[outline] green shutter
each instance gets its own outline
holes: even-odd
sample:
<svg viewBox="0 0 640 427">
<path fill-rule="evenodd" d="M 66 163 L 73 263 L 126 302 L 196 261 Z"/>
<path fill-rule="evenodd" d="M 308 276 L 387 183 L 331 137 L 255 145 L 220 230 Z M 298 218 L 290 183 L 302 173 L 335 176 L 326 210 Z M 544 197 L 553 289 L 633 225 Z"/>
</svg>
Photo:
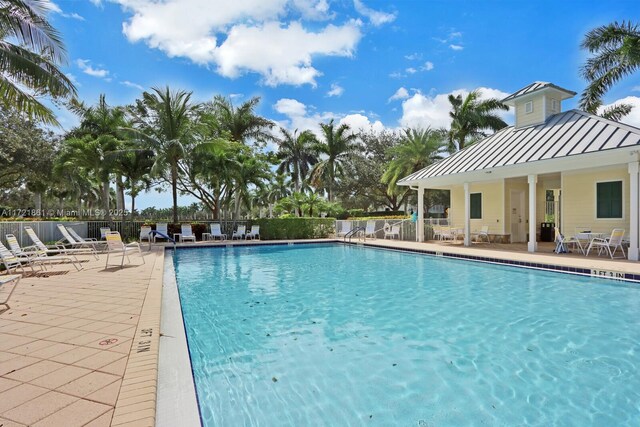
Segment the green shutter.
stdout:
<svg viewBox="0 0 640 427">
<path fill-rule="evenodd" d="M 471 193 L 470 196 L 470 219 L 482 219 L 482 193 Z"/>
<path fill-rule="evenodd" d="M 622 218 L 623 214 L 622 209 L 623 209 L 622 204 L 623 197 L 622 196 L 622 181 L 615 181 L 611 182 L 605 182 L 597 183 L 597 218 Z"/>
</svg>

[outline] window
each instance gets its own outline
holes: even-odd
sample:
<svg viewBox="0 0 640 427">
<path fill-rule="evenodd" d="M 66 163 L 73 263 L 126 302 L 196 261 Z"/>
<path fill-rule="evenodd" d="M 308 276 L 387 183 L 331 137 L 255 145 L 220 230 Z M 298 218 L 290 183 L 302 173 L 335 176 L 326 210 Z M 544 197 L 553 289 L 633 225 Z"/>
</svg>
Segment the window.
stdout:
<svg viewBox="0 0 640 427">
<path fill-rule="evenodd" d="M 597 182 L 597 189 L 596 201 L 597 207 L 597 218 L 623 218 L 622 209 L 623 202 L 622 193 L 622 181 L 612 181 L 610 182 Z"/>
<path fill-rule="evenodd" d="M 530 102 L 525 103 L 525 113 L 532 113 L 533 111 L 533 101 L 528 101 Z"/>
<path fill-rule="evenodd" d="M 482 193 L 471 193 L 470 196 L 470 219 L 482 219 Z"/>
</svg>

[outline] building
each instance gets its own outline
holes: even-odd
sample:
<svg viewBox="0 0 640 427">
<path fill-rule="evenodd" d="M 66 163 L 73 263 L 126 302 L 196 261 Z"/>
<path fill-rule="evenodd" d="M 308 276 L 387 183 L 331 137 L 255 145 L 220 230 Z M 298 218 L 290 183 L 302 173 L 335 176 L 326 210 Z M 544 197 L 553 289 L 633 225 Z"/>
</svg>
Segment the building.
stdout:
<svg viewBox="0 0 640 427">
<path fill-rule="evenodd" d="M 502 101 L 515 108 L 515 125 L 504 129 L 432 165 L 402 179 L 399 184 L 418 190 L 419 218 L 423 216 L 424 189 L 449 189 L 451 196 L 450 219 L 455 226 L 465 226 L 465 245 L 470 245 L 470 231 L 477 230 L 484 225 L 489 226 L 489 234 L 506 237 L 512 242 L 528 242 L 528 251 L 535 252 L 541 223 L 551 215 L 564 234 L 572 235 L 577 227 L 585 227 L 608 235 L 613 228 L 623 228 L 630 243 L 628 254 L 629 259 L 638 261 L 640 129 L 577 110 L 562 111 L 562 102 L 576 93 L 547 82 L 536 82 L 517 91 Z M 419 227 L 424 227 L 424 221 L 418 221 Z M 423 230 L 418 234 L 424 238 Z"/>
</svg>

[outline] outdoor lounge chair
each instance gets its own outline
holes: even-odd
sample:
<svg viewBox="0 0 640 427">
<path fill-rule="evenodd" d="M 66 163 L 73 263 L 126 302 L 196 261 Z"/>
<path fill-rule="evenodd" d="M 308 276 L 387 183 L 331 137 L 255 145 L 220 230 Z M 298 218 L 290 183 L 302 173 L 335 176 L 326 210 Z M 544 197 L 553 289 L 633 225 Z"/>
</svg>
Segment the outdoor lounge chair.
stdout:
<svg viewBox="0 0 640 427">
<path fill-rule="evenodd" d="M 450 226 L 445 226 L 447 227 L 442 227 L 440 231 L 440 239 L 438 239 L 444 241 L 447 240 L 451 240 L 451 241 L 455 239 L 455 234 Z"/>
<path fill-rule="evenodd" d="M 618 248 L 620 248 L 624 259 L 626 256 L 622 243 L 624 238 L 625 229 L 617 229 L 613 229 L 610 237 L 605 239 L 599 238 L 594 238 L 592 239 L 586 252 L 586 255 L 588 255 L 591 249 L 597 247 L 598 249 L 598 255 L 600 255 L 602 251 L 607 251 L 613 260 L 614 255 Z M 613 248 L 613 251 L 610 249 Z"/>
<path fill-rule="evenodd" d="M 105 240 L 106 238 L 106 234 L 112 230 L 108 227 L 101 227 L 100 230 L 101 240 Z"/>
<path fill-rule="evenodd" d="M 0 306 L 5 306 L 5 308 L 0 310 L 0 315 L 11 308 L 8 303 L 11 296 L 15 290 L 21 278 L 21 275 L 6 275 L 0 277 L 0 287 L 9 283 L 13 283 L 13 287 L 5 299 L 4 302 L 0 302 Z"/>
<path fill-rule="evenodd" d="M 73 249 L 81 249 L 92 253 L 97 256 L 97 252 L 95 242 L 84 242 L 76 241 L 72 235 L 70 234 L 65 226 L 61 224 L 58 224 L 57 227 L 63 236 L 63 239 L 58 242 L 60 243 L 67 242 L 71 247 Z"/>
<path fill-rule="evenodd" d="M 84 238 L 79 235 L 72 227 L 65 227 L 69 233 L 75 240 L 77 242 L 83 243 L 87 245 L 87 247 L 90 246 L 94 247 L 97 251 L 97 247 L 100 246 L 102 250 L 106 245 L 106 243 L 98 240 L 94 238 Z"/>
<path fill-rule="evenodd" d="M 366 225 L 364 235 L 365 233 L 365 238 L 368 237 L 376 238 L 376 232 L 375 227 L 376 221 L 374 220 L 369 220 Z"/>
<path fill-rule="evenodd" d="M 196 237 L 193 233 L 191 224 L 182 224 L 181 226 L 181 230 L 180 241 L 183 242 L 187 240 L 192 240 L 190 241 L 196 242 Z"/>
<path fill-rule="evenodd" d="M 33 263 L 29 262 L 28 257 L 19 257 L 15 255 L 0 242 L 0 261 L 5 267 L 6 271 L 10 273 L 12 270 L 16 270 L 19 268 L 22 273 L 25 272 L 23 264 L 27 264 L 31 269 L 34 273 Z M 41 270 L 43 266 L 40 264 Z"/>
<path fill-rule="evenodd" d="M 149 226 L 141 226 L 140 231 L 139 239 L 141 243 L 144 239 L 145 240 L 150 243 L 151 238 L 150 234 L 152 230 L 153 229 Z"/>
<path fill-rule="evenodd" d="M 384 238 L 395 239 L 399 239 L 400 237 L 400 225 L 393 225 L 389 231 L 388 232 L 385 228 L 384 233 Z"/>
<path fill-rule="evenodd" d="M 82 265 L 78 261 L 76 257 L 72 255 L 59 255 L 49 256 L 44 252 L 40 250 L 35 246 L 31 246 L 22 248 L 14 234 L 8 234 L 6 237 L 11 252 L 20 259 L 25 259 L 33 269 L 33 265 L 37 263 L 44 269 L 46 269 L 45 263 L 49 262 L 62 262 L 66 261 L 71 262 L 78 271 L 82 269 Z"/>
<path fill-rule="evenodd" d="M 486 226 L 482 226 L 480 231 L 473 233 L 473 235 L 475 238 L 476 242 L 480 242 L 483 237 L 485 239 L 487 243 L 491 243 L 490 240 L 488 232 L 489 230 L 489 226 L 484 225 Z"/>
<path fill-rule="evenodd" d="M 233 232 L 232 236 L 232 240 L 237 239 L 235 238 L 239 239 L 244 238 L 246 233 L 246 226 L 244 225 L 238 225 L 236 231 Z"/>
<path fill-rule="evenodd" d="M 215 241 L 217 237 L 221 240 L 227 240 L 227 235 L 223 233 L 222 232 L 220 223 L 211 223 L 210 225 L 210 229 L 211 233 L 209 233 L 208 238 L 210 238 Z"/>
<path fill-rule="evenodd" d="M 25 226 L 24 229 L 27 234 L 36 247 L 43 253 L 48 254 L 59 254 L 61 253 L 66 255 L 77 254 L 87 254 L 88 252 L 87 248 L 82 248 L 78 249 L 68 248 L 61 244 L 57 244 L 52 246 L 48 246 L 43 243 L 38 237 L 34 230 L 29 226 Z M 95 250 L 92 254 L 97 260 L 98 256 Z"/>
<path fill-rule="evenodd" d="M 433 239 L 436 240 L 441 240 L 442 236 L 441 230 L 442 232 L 442 227 L 439 225 L 434 225 L 432 226 L 433 232 Z"/>
<path fill-rule="evenodd" d="M 258 225 L 253 225 L 250 232 L 248 233 L 246 233 L 245 239 L 256 239 L 260 240 L 260 226 Z"/>
<path fill-rule="evenodd" d="M 341 224 L 341 231 L 337 231 L 336 234 L 337 237 L 342 237 L 346 236 L 350 231 L 351 233 L 352 225 L 351 221 L 342 221 Z"/>
<path fill-rule="evenodd" d="M 157 223 L 156 226 L 156 230 L 157 232 L 162 234 L 163 235 L 169 236 L 168 231 L 168 224 L 166 223 Z M 153 238 L 153 242 L 156 243 L 156 239 L 161 238 L 165 238 L 160 235 L 156 234 L 154 234 Z"/>
<path fill-rule="evenodd" d="M 558 227 L 554 227 L 555 237 L 556 246 L 554 250 L 555 253 L 567 253 L 571 245 L 578 248 L 578 249 L 584 255 L 584 250 L 581 243 L 579 239 L 574 236 L 570 237 L 566 237 L 560 233 Z"/>
<path fill-rule="evenodd" d="M 122 257 L 120 267 L 123 267 L 125 256 L 127 259 L 128 263 L 130 263 L 129 253 L 133 252 L 137 252 L 142 260 L 142 264 L 146 264 L 142 254 L 140 246 L 138 242 L 133 242 L 126 245 L 122 240 L 119 232 L 115 231 L 112 231 L 106 234 L 107 248 L 107 254 L 105 268 L 107 268 L 109 264 L 109 258 L 111 254 L 122 253 Z"/>
</svg>

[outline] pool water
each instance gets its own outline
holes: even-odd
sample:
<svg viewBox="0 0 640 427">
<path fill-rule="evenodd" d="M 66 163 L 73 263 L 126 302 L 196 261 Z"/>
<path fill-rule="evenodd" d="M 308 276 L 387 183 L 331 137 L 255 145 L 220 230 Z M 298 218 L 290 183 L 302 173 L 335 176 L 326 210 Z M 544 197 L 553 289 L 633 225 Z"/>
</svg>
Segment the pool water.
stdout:
<svg viewBox="0 0 640 427">
<path fill-rule="evenodd" d="M 180 249 L 173 256 L 203 425 L 208 426 L 374 426 L 551 425 L 640 426 L 640 285 L 570 275 L 336 244 Z"/>
</svg>

